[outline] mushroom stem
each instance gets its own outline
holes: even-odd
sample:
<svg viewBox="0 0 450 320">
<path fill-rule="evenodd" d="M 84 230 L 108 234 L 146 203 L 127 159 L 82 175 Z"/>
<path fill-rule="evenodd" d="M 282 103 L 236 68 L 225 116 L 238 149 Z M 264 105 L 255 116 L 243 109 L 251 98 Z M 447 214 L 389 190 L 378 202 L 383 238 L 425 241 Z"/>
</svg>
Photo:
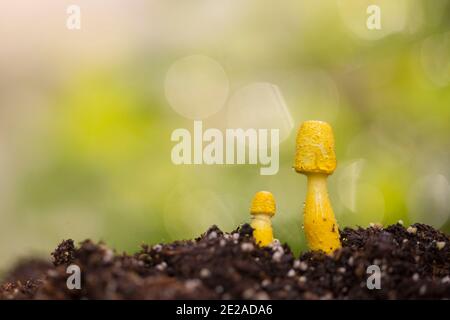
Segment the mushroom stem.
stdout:
<svg viewBox="0 0 450 320">
<path fill-rule="evenodd" d="M 311 250 L 321 250 L 327 253 L 330 253 L 341 247 L 339 236 L 338 225 L 334 215 L 332 207 L 329 198 L 327 188 L 327 174 L 313 173 L 311 174 L 307 174 L 307 191 L 304 209 L 304 226 L 308 244 Z"/>
<path fill-rule="evenodd" d="M 264 214 L 256 214 L 252 216 L 252 220 L 250 225 L 254 229 L 253 234 L 256 242 L 261 246 L 266 246 L 273 242 L 273 233 L 271 219 L 270 215 Z"/>
</svg>

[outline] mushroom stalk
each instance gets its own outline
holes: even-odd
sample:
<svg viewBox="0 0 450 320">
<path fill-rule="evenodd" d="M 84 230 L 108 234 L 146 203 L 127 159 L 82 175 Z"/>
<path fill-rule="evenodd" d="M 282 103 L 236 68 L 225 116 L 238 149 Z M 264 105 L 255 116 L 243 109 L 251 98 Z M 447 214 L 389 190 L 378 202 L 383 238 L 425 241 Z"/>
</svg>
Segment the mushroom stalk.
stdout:
<svg viewBox="0 0 450 320">
<path fill-rule="evenodd" d="M 273 242 L 273 233 L 271 219 L 269 215 L 263 214 L 257 214 L 252 216 L 252 220 L 250 225 L 254 229 L 253 234 L 256 242 L 261 246 L 266 246 Z"/>
<path fill-rule="evenodd" d="M 307 174 L 307 191 L 304 209 L 304 226 L 308 243 L 311 250 L 321 250 L 327 253 L 333 252 L 336 249 L 341 247 L 339 236 L 338 227 L 327 191 L 327 175 L 323 174 Z"/>
</svg>

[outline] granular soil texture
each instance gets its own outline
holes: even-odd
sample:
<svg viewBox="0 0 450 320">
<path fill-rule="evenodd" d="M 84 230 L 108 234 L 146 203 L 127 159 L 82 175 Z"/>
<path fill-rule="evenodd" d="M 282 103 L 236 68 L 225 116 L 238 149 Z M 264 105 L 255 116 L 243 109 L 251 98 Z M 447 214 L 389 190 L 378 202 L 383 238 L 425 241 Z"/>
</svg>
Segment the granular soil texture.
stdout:
<svg viewBox="0 0 450 320">
<path fill-rule="evenodd" d="M 39 261 L 22 262 L 6 278 L 0 288 L 0 299 L 450 299 L 450 237 L 427 225 L 417 224 L 405 228 L 400 223 L 384 228 L 378 226 L 354 229 L 347 228 L 341 231 L 342 248 L 331 255 L 315 252 L 306 252 L 296 259 L 287 244 L 282 245 L 276 241 L 270 247 L 260 248 L 255 244 L 250 226 L 246 224 L 231 233 L 224 233 L 214 226 L 196 240 L 178 241 L 168 244 L 144 245 L 140 251 L 134 255 L 118 254 L 103 244 L 85 240 L 77 248 L 72 240 L 63 241 L 52 254 L 53 266 Z M 80 267 L 82 280 L 81 289 L 68 290 L 67 285 L 67 266 L 74 264 Z M 376 286 L 376 279 L 366 270 L 372 264 L 380 269 L 380 289 L 368 289 L 367 281 Z"/>
</svg>

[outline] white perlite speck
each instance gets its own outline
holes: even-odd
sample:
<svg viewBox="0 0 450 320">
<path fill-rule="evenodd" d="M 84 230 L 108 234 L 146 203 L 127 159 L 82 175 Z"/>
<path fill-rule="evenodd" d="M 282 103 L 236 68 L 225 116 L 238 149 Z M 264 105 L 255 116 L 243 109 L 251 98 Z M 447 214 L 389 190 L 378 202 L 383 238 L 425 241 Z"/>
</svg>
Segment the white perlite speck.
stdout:
<svg viewBox="0 0 450 320">
<path fill-rule="evenodd" d="M 411 234 L 416 234 L 417 230 L 417 228 L 415 227 L 410 226 L 407 228 L 407 232 Z"/>
<path fill-rule="evenodd" d="M 243 293 L 243 298 L 246 299 L 250 299 L 254 296 L 255 292 L 252 288 L 248 288 L 250 289 L 246 289 Z"/>
<path fill-rule="evenodd" d="M 288 273 L 287 274 L 288 277 L 293 277 L 297 274 L 296 273 L 294 269 L 290 269 Z"/>
<path fill-rule="evenodd" d="M 157 244 L 153 246 L 152 249 L 156 251 L 156 252 L 160 252 L 162 250 L 162 246 L 161 244 Z"/>
<path fill-rule="evenodd" d="M 213 231 L 208 235 L 208 239 L 211 239 L 209 240 L 217 238 L 218 234 L 217 236 L 217 232 Z"/>
<path fill-rule="evenodd" d="M 440 242 L 436 242 L 436 246 L 438 250 L 442 250 L 445 246 L 447 244 L 443 241 L 438 241 Z"/>
<path fill-rule="evenodd" d="M 281 242 L 277 239 L 274 239 L 270 245 L 270 246 L 274 247 L 281 246 Z"/>
<path fill-rule="evenodd" d="M 307 280 L 308 279 L 304 276 L 300 276 L 298 280 L 299 283 L 305 283 Z"/>
<path fill-rule="evenodd" d="M 187 290 L 192 291 L 196 289 L 201 285 L 201 281 L 197 279 L 190 279 L 185 282 L 185 286 Z"/>
<path fill-rule="evenodd" d="M 328 293 L 320 297 L 320 300 L 329 300 L 333 299 L 333 297 L 332 293 Z"/>
<path fill-rule="evenodd" d="M 295 260 L 293 264 L 294 269 L 300 269 L 302 271 L 306 271 L 308 267 L 307 263 L 299 260 Z"/>
<path fill-rule="evenodd" d="M 221 247 L 224 247 L 226 244 L 226 240 L 225 239 L 221 239 L 219 244 L 220 244 Z"/>
<path fill-rule="evenodd" d="M 419 294 L 422 295 L 424 295 L 426 293 L 427 289 L 426 285 L 422 285 L 419 290 Z"/>
<path fill-rule="evenodd" d="M 380 223 L 374 223 L 373 222 L 369 223 L 369 225 L 370 227 L 376 229 L 380 229 L 380 231 L 383 227 L 384 226 Z"/>
<path fill-rule="evenodd" d="M 302 261 L 303 262 L 300 262 L 299 268 L 301 271 L 305 271 L 309 268 L 308 267 L 307 263 Z"/>
<path fill-rule="evenodd" d="M 251 252 L 254 248 L 253 244 L 251 243 L 242 243 L 241 246 L 241 250 L 245 252 Z"/>
<path fill-rule="evenodd" d="M 413 281 L 418 281 L 419 279 L 419 274 L 415 273 L 412 277 Z"/>
<path fill-rule="evenodd" d="M 352 257 L 349 258 L 347 263 L 349 264 L 347 265 L 353 266 L 354 262 L 354 258 Z"/>
<path fill-rule="evenodd" d="M 103 257 L 103 262 L 107 263 L 112 261 L 114 257 L 114 252 L 112 250 L 108 249 L 105 252 L 105 253 Z"/>
<path fill-rule="evenodd" d="M 258 294 L 257 292 L 253 298 L 256 300 L 268 300 L 270 299 L 269 295 L 265 292 L 263 291 L 259 291 Z"/>
<path fill-rule="evenodd" d="M 281 261 L 281 258 L 284 254 L 285 253 L 281 251 L 277 251 L 273 254 L 272 258 L 274 261 L 279 262 Z"/>
<path fill-rule="evenodd" d="M 209 277 L 211 274 L 210 270 L 206 268 L 202 268 L 204 269 L 201 269 L 200 273 L 200 277 L 205 278 Z"/>
<path fill-rule="evenodd" d="M 284 254 L 284 248 L 280 245 L 282 244 L 276 244 L 278 245 L 273 245 L 272 247 L 272 251 L 276 252 L 280 252 Z"/>
<path fill-rule="evenodd" d="M 239 233 L 234 233 L 232 236 L 234 240 L 238 240 L 240 236 Z"/>
<path fill-rule="evenodd" d="M 160 271 L 162 271 L 166 269 L 167 268 L 167 264 L 166 262 L 162 262 L 154 267 L 156 268 L 156 269 Z"/>
<path fill-rule="evenodd" d="M 266 286 L 270 285 L 271 281 L 268 279 L 264 279 L 261 284 L 262 287 L 268 287 Z"/>
</svg>

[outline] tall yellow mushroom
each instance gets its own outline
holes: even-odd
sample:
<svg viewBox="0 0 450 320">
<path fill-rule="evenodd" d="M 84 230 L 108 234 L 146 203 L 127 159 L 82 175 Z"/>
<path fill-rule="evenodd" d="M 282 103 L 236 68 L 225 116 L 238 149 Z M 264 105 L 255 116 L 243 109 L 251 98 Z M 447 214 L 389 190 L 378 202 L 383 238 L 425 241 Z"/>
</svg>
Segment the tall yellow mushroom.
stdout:
<svg viewBox="0 0 450 320">
<path fill-rule="evenodd" d="M 297 172 L 307 175 L 307 190 L 306 199 L 304 207 L 304 228 L 310 250 L 321 250 L 327 253 L 331 253 L 335 250 L 341 247 L 339 232 L 338 227 L 328 195 L 327 186 L 327 177 L 333 173 L 336 167 L 335 143 L 331 126 L 327 123 L 322 121 L 305 121 L 299 129 L 296 141 L 296 151 L 294 167 Z"/>
</svg>

